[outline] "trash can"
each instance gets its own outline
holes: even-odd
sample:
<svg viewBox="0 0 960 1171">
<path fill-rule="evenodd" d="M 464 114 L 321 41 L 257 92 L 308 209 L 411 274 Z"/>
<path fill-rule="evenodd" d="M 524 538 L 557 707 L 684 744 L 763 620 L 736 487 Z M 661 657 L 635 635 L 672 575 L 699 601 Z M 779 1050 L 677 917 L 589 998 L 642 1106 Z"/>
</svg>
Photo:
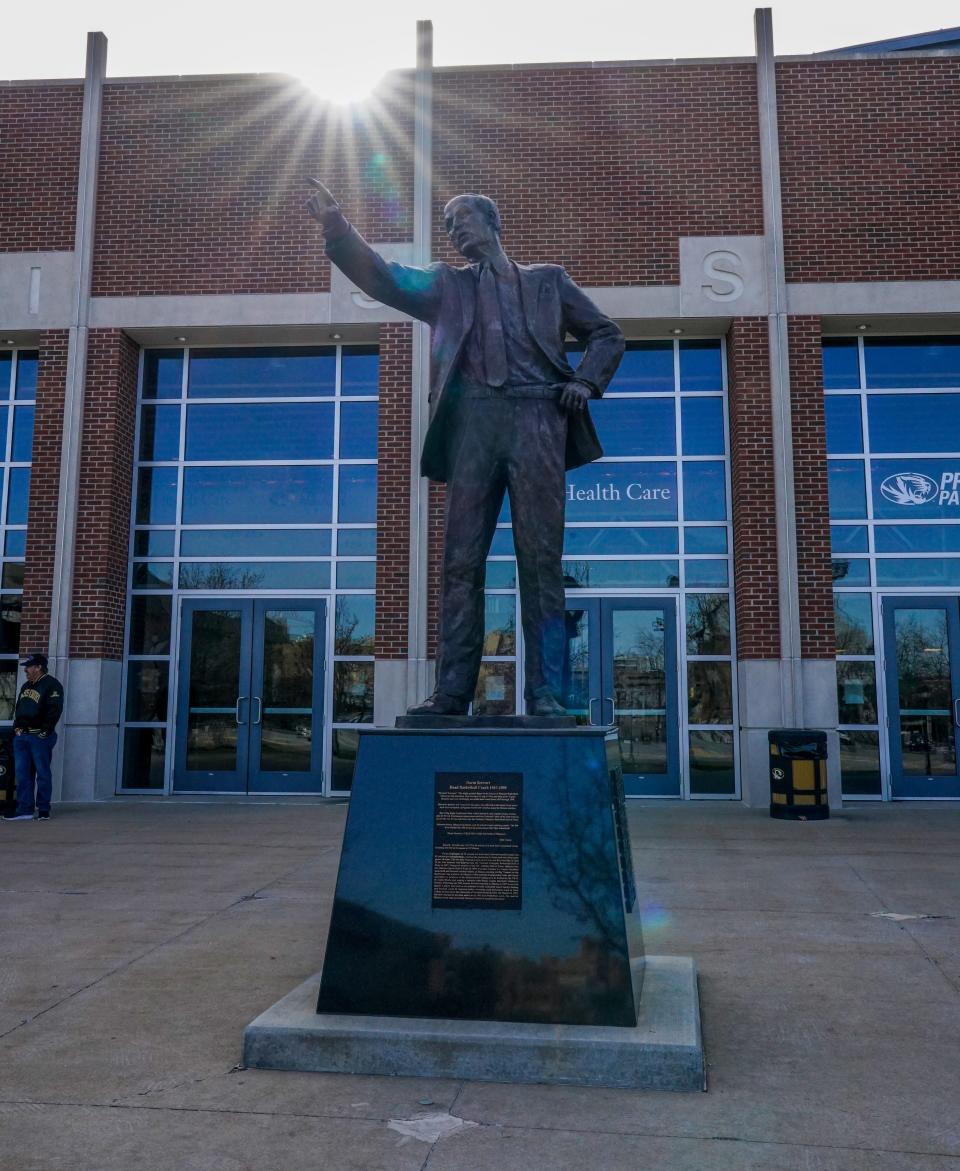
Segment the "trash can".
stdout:
<svg viewBox="0 0 960 1171">
<path fill-rule="evenodd" d="M 771 795 L 770 814 L 773 818 L 796 820 L 820 820 L 830 817 L 827 784 L 827 737 L 824 731 L 801 729 L 781 729 L 768 732 Z"/>
<path fill-rule="evenodd" d="M 13 739 L 13 727 L 2 727 L 0 731 L 0 805 L 4 814 L 14 813 L 16 809 L 16 797 L 15 774 L 12 743 Z"/>
</svg>

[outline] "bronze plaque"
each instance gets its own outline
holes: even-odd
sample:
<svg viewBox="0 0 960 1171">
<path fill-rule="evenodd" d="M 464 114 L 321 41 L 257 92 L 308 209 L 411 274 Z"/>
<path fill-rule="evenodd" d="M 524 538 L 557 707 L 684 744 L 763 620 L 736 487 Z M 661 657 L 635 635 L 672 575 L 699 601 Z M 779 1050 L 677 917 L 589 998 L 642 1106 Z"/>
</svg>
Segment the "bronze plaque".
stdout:
<svg viewBox="0 0 960 1171">
<path fill-rule="evenodd" d="M 522 773 L 435 773 L 434 840 L 432 884 L 432 908 L 443 909 L 521 910 L 522 904 Z"/>
</svg>

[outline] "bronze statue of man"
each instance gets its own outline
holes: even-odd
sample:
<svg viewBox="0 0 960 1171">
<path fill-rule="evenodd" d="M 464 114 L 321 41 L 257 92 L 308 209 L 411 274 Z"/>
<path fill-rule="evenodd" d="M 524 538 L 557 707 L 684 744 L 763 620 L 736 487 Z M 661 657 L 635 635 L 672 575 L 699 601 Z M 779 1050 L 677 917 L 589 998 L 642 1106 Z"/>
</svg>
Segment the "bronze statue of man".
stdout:
<svg viewBox="0 0 960 1171">
<path fill-rule="evenodd" d="M 525 704 L 528 715 L 565 716 L 561 700 L 566 639 L 562 563 L 566 471 L 603 455 L 587 406 L 588 399 L 600 397 L 615 372 L 624 349 L 623 335 L 557 264 L 519 265 L 508 259 L 500 243 L 500 216 L 495 202 L 479 194 L 462 194 L 444 208 L 444 225 L 449 238 L 468 263 L 458 268 L 441 262 L 422 269 L 383 260 L 349 224 L 331 193 L 316 179 L 307 207 L 323 228 L 328 259 L 369 296 L 431 325 L 430 421 L 421 458 L 421 474 L 447 485 L 446 493 L 439 644 L 435 692 L 408 714 L 465 715 L 476 689 L 483 644 L 485 565 L 505 491 L 509 494 L 518 571 L 525 654 Z M 568 334 L 584 345 L 584 354 L 575 372 L 566 358 L 565 341 Z"/>
</svg>

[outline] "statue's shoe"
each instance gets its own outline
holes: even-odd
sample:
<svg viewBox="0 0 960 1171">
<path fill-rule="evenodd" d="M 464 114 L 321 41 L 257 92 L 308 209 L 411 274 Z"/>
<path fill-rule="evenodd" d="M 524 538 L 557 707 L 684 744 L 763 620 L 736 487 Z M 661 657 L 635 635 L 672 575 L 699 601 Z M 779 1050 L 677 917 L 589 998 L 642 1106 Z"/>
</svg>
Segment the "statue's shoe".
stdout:
<svg viewBox="0 0 960 1171">
<path fill-rule="evenodd" d="M 410 716 L 459 716 L 466 715 L 468 707 L 468 702 L 464 700 L 438 691 L 429 696 L 423 703 L 409 708 L 406 713 Z"/>
<path fill-rule="evenodd" d="M 527 703 L 527 715 L 542 717 L 568 717 L 567 709 L 560 704 L 553 695 L 547 694 L 536 696 Z"/>
</svg>

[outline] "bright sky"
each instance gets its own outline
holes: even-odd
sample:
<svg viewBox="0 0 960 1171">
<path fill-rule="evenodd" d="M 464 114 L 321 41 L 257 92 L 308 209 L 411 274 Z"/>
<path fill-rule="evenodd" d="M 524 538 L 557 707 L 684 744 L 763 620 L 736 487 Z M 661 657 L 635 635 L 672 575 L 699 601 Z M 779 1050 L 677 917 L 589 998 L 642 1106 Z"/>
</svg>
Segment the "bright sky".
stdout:
<svg viewBox="0 0 960 1171">
<path fill-rule="evenodd" d="M 109 41 L 108 74 L 112 76 L 263 72 L 285 72 L 300 77 L 324 97 L 344 101 L 363 96 L 387 70 L 413 66 L 416 20 L 431 19 L 434 26 L 434 58 L 437 65 L 752 55 L 754 2 L 747 0 L 672 0 L 668 3 L 642 3 L 634 0 L 446 0 L 316 0 L 309 5 L 297 0 L 165 0 L 148 4 L 141 0 L 23 0 L 5 6 L 1 75 L 8 79 L 82 76 L 87 31 L 104 31 Z M 775 0 L 772 5 L 777 53 L 806 53 L 861 42 L 960 25 L 960 7 L 940 0 L 915 0 L 909 5 L 872 0 Z"/>
</svg>

